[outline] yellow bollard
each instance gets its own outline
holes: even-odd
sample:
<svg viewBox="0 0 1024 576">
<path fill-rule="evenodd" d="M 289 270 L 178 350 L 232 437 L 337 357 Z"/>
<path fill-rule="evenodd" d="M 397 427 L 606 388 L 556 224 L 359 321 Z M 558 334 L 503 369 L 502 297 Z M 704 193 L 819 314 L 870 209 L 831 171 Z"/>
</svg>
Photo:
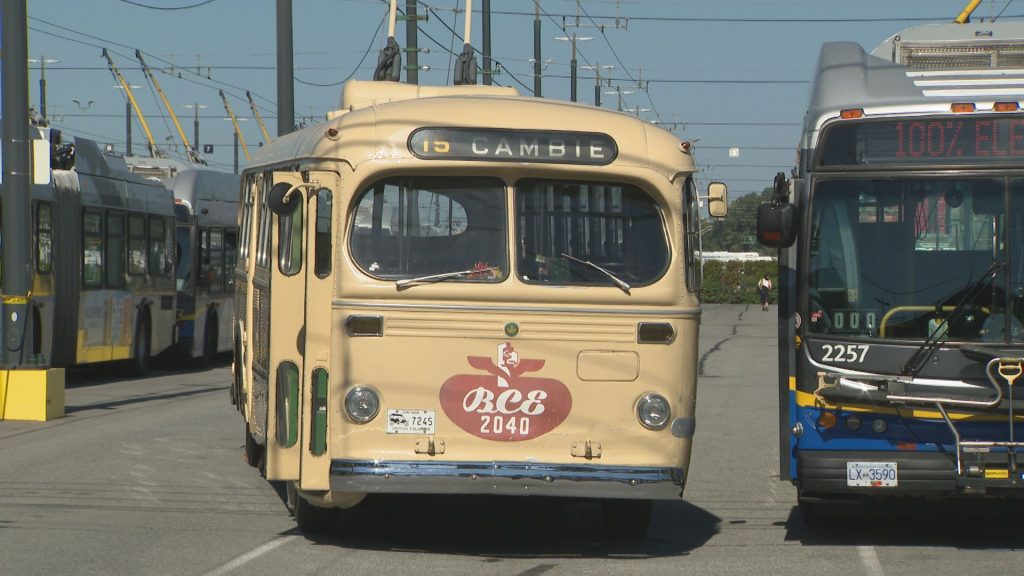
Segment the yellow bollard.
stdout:
<svg viewBox="0 0 1024 576">
<path fill-rule="evenodd" d="M 26 369 L 0 370 L 0 420 L 18 420 L 47 421 L 64 416 L 65 396 L 65 373 L 63 368 L 52 368 L 48 369 Z"/>
</svg>

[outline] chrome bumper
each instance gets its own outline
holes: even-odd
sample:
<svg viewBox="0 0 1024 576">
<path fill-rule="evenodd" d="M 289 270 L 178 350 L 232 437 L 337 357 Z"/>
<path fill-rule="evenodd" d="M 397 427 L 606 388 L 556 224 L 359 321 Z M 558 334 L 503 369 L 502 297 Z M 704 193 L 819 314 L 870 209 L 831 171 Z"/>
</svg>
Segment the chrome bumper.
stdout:
<svg viewBox="0 0 1024 576">
<path fill-rule="evenodd" d="M 685 482 L 684 472 L 681 468 L 637 467 L 508 462 L 354 461 L 335 459 L 331 465 L 331 490 L 335 492 L 379 493 L 458 494 L 518 495 L 667 500 L 680 500 Z"/>
</svg>

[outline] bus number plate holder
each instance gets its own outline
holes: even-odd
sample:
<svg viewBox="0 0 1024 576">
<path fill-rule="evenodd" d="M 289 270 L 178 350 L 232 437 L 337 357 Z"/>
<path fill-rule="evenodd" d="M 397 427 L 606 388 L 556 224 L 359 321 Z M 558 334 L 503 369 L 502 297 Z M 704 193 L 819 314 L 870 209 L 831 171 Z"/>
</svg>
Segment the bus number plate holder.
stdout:
<svg viewBox="0 0 1024 576">
<path fill-rule="evenodd" d="M 856 462 L 848 461 L 847 466 L 847 486 L 862 487 L 894 487 L 898 486 L 897 462 Z"/>
</svg>

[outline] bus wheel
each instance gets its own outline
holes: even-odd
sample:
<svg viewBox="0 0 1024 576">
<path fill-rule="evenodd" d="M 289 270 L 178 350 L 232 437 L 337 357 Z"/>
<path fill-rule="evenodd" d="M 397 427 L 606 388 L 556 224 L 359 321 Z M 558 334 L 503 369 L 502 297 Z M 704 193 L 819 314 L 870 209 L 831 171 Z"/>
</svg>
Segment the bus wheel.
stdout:
<svg viewBox="0 0 1024 576">
<path fill-rule="evenodd" d="M 204 365 L 210 365 L 213 361 L 217 353 L 217 345 L 218 339 L 217 326 L 218 326 L 216 313 L 211 312 L 207 317 L 206 327 L 204 331 L 203 343 L 203 352 L 202 361 Z"/>
<path fill-rule="evenodd" d="M 640 539 L 646 535 L 650 523 L 652 512 L 652 500 L 606 500 L 601 503 L 606 527 L 608 534 L 615 538 Z"/>
<path fill-rule="evenodd" d="M 245 424 L 245 431 L 244 457 L 247 464 L 253 467 L 260 467 L 263 456 L 263 447 L 257 443 L 250 431 L 248 424 Z"/>
<path fill-rule="evenodd" d="M 143 313 L 137 322 L 134 338 L 133 347 L 133 356 L 130 362 L 130 370 L 133 375 L 138 376 L 144 376 L 148 371 L 150 367 L 151 345 L 151 337 L 150 322 L 148 314 Z"/>
<path fill-rule="evenodd" d="M 294 482 L 290 480 L 287 484 L 287 494 L 288 504 L 298 527 L 303 533 L 314 534 L 331 532 L 336 528 L 337 510 L 317 507 L 311 504 L 299 495 Z"/>
</svg>

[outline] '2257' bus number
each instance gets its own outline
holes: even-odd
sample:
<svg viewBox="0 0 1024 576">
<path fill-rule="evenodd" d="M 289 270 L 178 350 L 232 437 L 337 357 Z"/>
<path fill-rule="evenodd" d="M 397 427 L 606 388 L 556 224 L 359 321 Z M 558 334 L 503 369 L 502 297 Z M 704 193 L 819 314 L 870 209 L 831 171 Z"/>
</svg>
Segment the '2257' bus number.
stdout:
<svg viewBox="0 0 1024 576">
<path fill-rule="evenodd" d="M 870 346 L 861 344 L 822 344 L 823 354 L 822 361 L 856 363 L 862 363 Z"/>
</svg>

